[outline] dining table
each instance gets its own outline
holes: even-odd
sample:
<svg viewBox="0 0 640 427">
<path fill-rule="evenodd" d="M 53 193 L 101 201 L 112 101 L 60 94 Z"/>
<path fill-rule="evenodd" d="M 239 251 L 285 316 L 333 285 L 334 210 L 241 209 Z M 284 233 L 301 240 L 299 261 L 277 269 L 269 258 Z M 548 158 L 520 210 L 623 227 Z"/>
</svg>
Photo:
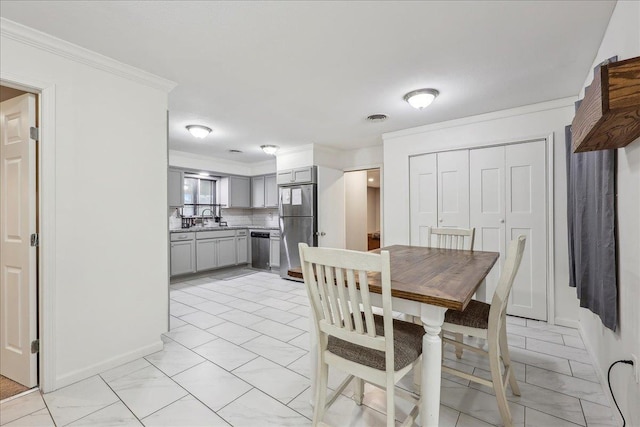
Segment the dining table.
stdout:
<svg viewBox="0 0 640 427">
<path fill-rule="evenodd" d="M 499 253 L 495 252 L 462 250 L 400 245 L 394 245 L 370 251 L 375 254 L 387 250 L 390 255 L 392 310 L 420 318 L 425 331 L 422 344 L 423 348 L 420 383 L 420 424 L 424 427 L 438 427 L 439 420 L 442 352 L 441 330 L 447 310 L 464 310 L 482 284 L 499 257 Z M 380 273 L 369 273 L 368 280 L 373 305 L 381 305 Z M 313 365 L 312 372 L 315 372 L 317 342 L 312 330 L 311 357 Z M 291 277 L 301 279 L 303 274 L 300 268 L 293 268 L 288 272 Z"/>
</svg>

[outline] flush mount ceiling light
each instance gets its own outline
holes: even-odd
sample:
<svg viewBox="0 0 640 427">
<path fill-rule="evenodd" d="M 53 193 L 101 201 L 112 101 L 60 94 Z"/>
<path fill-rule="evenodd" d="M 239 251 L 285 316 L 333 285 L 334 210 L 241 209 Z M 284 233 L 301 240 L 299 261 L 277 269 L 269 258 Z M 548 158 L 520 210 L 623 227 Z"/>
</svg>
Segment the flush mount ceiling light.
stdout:
<svg viewBox="0 0 640 427">
<path fill-rule="evenodd" d="M 205 138 L 208 134 L 212 132 L 212 129 L 208 127 L 200 125 L 189 125 L 185 128 L 195 137 L 201 139 Z"/>
<path fill-rule="evenodd" d="M 430 105 L 433 101 L 439 94 L 438 90 L 432 89 L 418 89 L 420 90 L 415 90 L 408 93 L 404 96 L 404 100 L 410 104 L 413 107 L 420 110 L 425 108 Z"/>
<path fill-rule="evenodd" d="M 275 155 L 279 148 L 278 146 L 274 145 L 261 145 L 260 148 L 267 154 L 271 155 Z"/>
</svg>

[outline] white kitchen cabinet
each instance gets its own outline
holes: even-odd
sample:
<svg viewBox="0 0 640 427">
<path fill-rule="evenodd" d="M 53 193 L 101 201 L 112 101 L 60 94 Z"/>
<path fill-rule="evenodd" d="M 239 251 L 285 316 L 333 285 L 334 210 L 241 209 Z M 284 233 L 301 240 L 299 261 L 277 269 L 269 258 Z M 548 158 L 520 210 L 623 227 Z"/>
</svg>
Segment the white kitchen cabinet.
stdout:
<svg viewBox="0 0 640 427">
<path fill-rule="evenodd" d="M 170 275 L 173 276 L 196 272 L 195 246 L 194 233 L 173 233 L 171 236 L 170 251 Z"/>
<path fill-rule="evenodd" d="M 168 169 L 168 207 L 179 207 L 183 206 L 183 188 L 184 182 L 183 173 L 181 170 L 173 169 Z"/>
<path fill-rule="evenodd" d="M 225 238 L 216 239 L 218 247 L 217 249 L 218 261 L 217 267 L 222 267 L 234 265 L 236 264 L 236 241 L 235 237 L 227 237 Z"/>
<path fill-rule="evenodd" d="M 220 188 L 220 203 L 228 208 L 247 208 L 251 207 L 251 179 L 248 177 L 231 176 L 227 177 L 223 177 L 219 182 Z"/>
<path fill-rule="evenodd" d="M 269 266 L 272 268 L 276 268 L 280 266 L 280 236 L 276 237 L 270 237 L 270 255 Z"/>
<path fill-rule="evenodd" d="M 251 179 L 251 186 L 252 202 L 251 206 L 254 208 L 260 208 L 265 207 L 265 176 L 258 176 Z"/>
<path fill-rule="evenodd" d="M 248 263 L 249 259 L 248 258 L 248 241 L 247 230 L 238 230 L 238 234 L 236 238 L 236 250 L 237 264 L 243 264 Z"/>
<path fill-rule="evenodd" d="M 312 166 L 307 167 L 299 168 L 294 169 L 278 171 L 277 176 L 277 184 L 291 184 L 312 183 L 316 183 L 316 169 Z"/>
<path fill-rule="evenodd" d="M 259 208 L 278 207 L 278 195 L 276 175 L 267 175 L 265 176 L 259 176 L 251 178 L 251 186 L 252 202 L 251 206 L 254 208 Z"/>
<path fill-rule="evenodd" d="M 269 175 L 265 176 L 264 186 L 265 188 L 265 207 L 278 207 L 278 195 L 277 178 L 275 174 L 273 175 Z"/>
<path fill-rule="evenodd" d="M 217 239 L 196 240 L 196 271 L 202 271 L 212 269 L 218 267 L 218 250 Z"/>
</svg>

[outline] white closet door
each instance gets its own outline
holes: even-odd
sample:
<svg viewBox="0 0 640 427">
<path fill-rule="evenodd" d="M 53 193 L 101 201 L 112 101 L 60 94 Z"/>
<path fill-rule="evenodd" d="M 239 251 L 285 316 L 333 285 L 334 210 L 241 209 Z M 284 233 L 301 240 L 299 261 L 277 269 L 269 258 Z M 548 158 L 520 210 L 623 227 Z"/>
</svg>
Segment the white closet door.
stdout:
<svg viewBox="0 0 640 427">
<path fill-rule="evenodd" d="M 508 241 L 522 234 L 526 235 L 527 240 L 520 269 L 515 279 L 508 307 L 508 313 L 534 319 L 547 320 L 547 259 L 546 238 L 547 234 L 546 213 L 546 151 L 545 142 L 541 140 L 527 143 L 508 145 L 505 152 L 506 166 L 506 234 Z"/>
<path fill-rule="evenodd" d="M 469 228 L 469 150 L 460 150 L 458 151 L 443 152 L 437 154 L 438 188 L 438 227 L 456 227 Z"/>
<path fill-rule="evenodd" d="M 470 226 L 476 228 L 474 250 L 500 252 L 500 258 L 486 279 L 486 287 L 479 290 L 476 298 L 481 301 L 490 302 L 498 281 L 505 255 L 506 232 L 505 219 L 505 146 L 469 150 L 470 164 L 469 168 L 470 174 Z"/>
<path fill-rule="evenodd" d="M 436 226 L 438 213 L 437 205 L 438 197 L 437 174 L 437 154 L 427 154 L 410 158 L 410 245 L 425 246 L 428 244 L 426 236 L 427 228 Z"/>
</svg>

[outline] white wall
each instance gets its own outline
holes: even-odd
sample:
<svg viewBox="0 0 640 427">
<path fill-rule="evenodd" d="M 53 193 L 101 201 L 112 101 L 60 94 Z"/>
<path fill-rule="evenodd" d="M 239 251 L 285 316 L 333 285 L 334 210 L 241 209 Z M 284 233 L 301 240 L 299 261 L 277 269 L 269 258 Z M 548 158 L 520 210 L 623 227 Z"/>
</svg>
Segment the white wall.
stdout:
<svg viewBox="0 0 640 427">
<path fill-rule="evenodd" d="M 55 114 L 43 118 L 43 144 L 51 144 L 42 150 L 43 169 L 52 172 L 42 177 L 43 199 L 48 203 L 55 197 L 55 210 L 44 208 L 42 249 L 48 257 L 41 261 L 45 282 L 40 284 L 53 303 L 52 311 L 47 307 L 45 333 L 51 333 L 44 345 L 46 386 L 49 391 L 162 348 L 161 333 L 166 331 L 168 322 L 167 179 L 167 137 L 166 133 L 167 89 L 145 83 L 146 77 L 128 78 L 129 70 L 124 64 L 111 67 L 122 71 L 115 74 L 104 70 L 109 61 L 103 57 L 90 59 L 93 66 L 70 59 L 83 50 L 60 41 L 49 43 L 44 35 L 17 25 L 17 37 L 7 36 L 12 23 L 2 20 L 1 78 L 14 81 L 38 81 L 55 93 L 55 104 L 43 96 L 43 104 Z M 60 46 L 67 53 L 66 57 L 53 53 Z M 126 212 L 136 212 L 135 221 Z M 31 39 L 42 49 L 29 42 L 18 41 Z"/>
<path fill-rule="evenodd" d="M 553 144 L 555 185 L 553 191 L 555 227 L 555 239 L 553 243 L 555 254 L 555 321 L 561 324 L 577 326 L 578 310 L 575 291 L 567 286 L 568 278 L 566 208 L 566 177 L 564 127 L 571 123 L 574 113 L 573 98 L 554 101 L 415 128 L 383 135 L 384 147 L 383 216 L 383 226 L 382 244 L 386 246 L 396 244 L 409 244 L 409 156 L 430 152 L 508 142 L 520 141 L 553 135 Z"/>
<path fill-rule="evenodd" d="M 351 250 L 368 251 L 367 228 L 368 217 L 367 190 L 367 171 L 360 171 L 347 172 L 344 174 L 345 196 L 345 226 L 346 248 Z"/>
<path fill-rule="evenodd" d="M 601 378 L 606 384 L 606 374 L 611 362 L 621 359 L 629 359 L 631 354 L 640 355 L 640 311 L 637 306 L 640 301 L 640 138 L 624 148 L 617 150 L 618 231 L 619 241 L 618 252 L 619 274 L 618 278 L 619 320 L 619 328 L 617 333 L 603 327 L 599 318 L 588 310 L 579 308 L 579 317 L 581 332 L 594 359 Z M 640 1 L 618 1 L 599 50 L 592 66 L 586 72 L 585 87 L 590 84 L 593 78 L 593 67 L 605 59 L 617 55 L 619 60 L 640 56 Z M 626 365 L 618 365 L 612 371 L 612 386 L 617 400 L 626 418 L 627 425 L 640 426 L 640 386 L 632 379 L 633 367 Z"/>
<path fill-rule="evenodd" d="M 228 174 L 248 176 L 271 174 L 276 173 L 276 163 L 275 159 L 262 162 L 252 163 L 247 163 L 199 155 L 191 153 L 174 150 L 169 150 L 169 165 L 174 167 L 198 170 Z"/>
</svg>

